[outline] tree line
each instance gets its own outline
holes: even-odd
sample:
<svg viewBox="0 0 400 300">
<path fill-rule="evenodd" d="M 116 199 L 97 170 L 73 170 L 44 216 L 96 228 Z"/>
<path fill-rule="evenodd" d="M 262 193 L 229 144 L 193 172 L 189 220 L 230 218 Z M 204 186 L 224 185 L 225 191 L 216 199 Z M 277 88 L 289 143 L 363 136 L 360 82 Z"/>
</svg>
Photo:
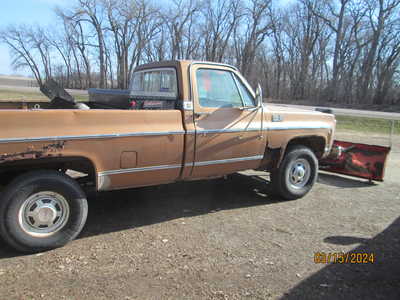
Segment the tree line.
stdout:
<svg viewBox="0 0 400 300">
<path fill-rule="evenodd" d="M 176 0 L 162 1 L 132 0 L 76 0 L 67 8 L 55 8 L 58 23 L 48 26 L 10 25 L 0 30 L 0 42 L 9 46 L 14 70 L 29 69 L 40 85 L 48 78 L 54 78 L 65 87 L 84 89 L 92 87 L 127 89 L 134 68 L 139 64 L 162 60 L 193 59 L 228 63 L 237 66 L 252 84 L 261 83 L 267 97 L 285 99 L 358 104 L 395 104 L 400 102 L 400 0 L 294 0 L 290 1 L 260 0 Z"/>
</svg>

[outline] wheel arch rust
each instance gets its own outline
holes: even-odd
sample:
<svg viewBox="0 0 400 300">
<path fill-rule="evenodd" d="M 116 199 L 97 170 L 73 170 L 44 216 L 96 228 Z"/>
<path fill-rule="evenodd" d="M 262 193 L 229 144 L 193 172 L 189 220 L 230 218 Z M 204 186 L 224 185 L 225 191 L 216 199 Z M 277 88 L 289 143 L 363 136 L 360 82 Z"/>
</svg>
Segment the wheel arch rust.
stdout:
<svg viewBox="0 0 400 300">
<path fill-rule="evenodd" d="M 16 157 L 12 160 L 3 161 L 0 165 L 0 181 L 7 183 L 17 176 L 33 169 L 48 169 L 57 170 L 68 169 L 83 173 L 88 175 L 95 185 L 97 190 L 97 177 L 98 172 L 96 164 L 90 157 L 83 155 L 61 155 L 55 156 L 44 156 L 37 158 L 27 157 L 29 158 L 20 157 Z"/>
</svg>

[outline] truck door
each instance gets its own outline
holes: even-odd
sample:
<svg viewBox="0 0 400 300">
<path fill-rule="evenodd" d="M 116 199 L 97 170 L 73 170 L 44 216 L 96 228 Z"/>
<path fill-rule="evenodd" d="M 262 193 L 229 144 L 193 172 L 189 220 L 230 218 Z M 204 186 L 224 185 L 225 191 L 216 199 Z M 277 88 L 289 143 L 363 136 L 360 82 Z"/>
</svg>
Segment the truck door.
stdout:
<svg viewBox="0 0 400 300">
<path fill-rule="evenodd" d="M 262 112 L 260 108 L 255 106 L 254 94 L 248 84 L 239 74 L 229 67 L 194 64 L 191 69 L 191 75 L 195 125 L 195 161 L 192 171 L 192 178 L 198 178 L 228 174 L 240 170 L 258 168 L 265 150 L 266 140 L 262 130 Z"/>
</svg>

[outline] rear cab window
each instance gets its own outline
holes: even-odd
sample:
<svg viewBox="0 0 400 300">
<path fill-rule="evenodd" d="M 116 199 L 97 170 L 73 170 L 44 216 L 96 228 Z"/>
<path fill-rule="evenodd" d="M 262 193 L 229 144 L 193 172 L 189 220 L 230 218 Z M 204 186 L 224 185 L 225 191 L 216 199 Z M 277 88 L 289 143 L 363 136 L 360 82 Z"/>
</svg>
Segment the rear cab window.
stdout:
<svg viewBox="0 0 400 300">
<path fill-rule="evenodd" d="M 158 108 L 171 109 L 175 107 L 176 101 L 178 98 L 178 86 L 176 70 L 173 68 L 160 68 L 156 69 L 141 70 L 134 72 L 131 81 L 130 92 L 131 98 L 138 101 L 142 108 L 150 108 L 154 107 L 154 109 Z"/>
</svg>

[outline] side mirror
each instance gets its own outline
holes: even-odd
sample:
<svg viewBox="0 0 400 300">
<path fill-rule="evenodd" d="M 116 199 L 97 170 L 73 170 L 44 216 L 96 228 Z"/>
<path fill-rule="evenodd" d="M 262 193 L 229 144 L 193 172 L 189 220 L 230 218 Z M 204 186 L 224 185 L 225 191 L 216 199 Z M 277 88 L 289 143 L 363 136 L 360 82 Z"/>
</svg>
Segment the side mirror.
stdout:
<svg viewBox="0 0 400 300">
<path fill-rule="evenodd" d="M 257 107 L 261 107 L 263 103 L 262 89 L 260 84 L 258 84 L 256 91 L 256 99 L 255 97 L 256 105 Z"/>
</svg>

